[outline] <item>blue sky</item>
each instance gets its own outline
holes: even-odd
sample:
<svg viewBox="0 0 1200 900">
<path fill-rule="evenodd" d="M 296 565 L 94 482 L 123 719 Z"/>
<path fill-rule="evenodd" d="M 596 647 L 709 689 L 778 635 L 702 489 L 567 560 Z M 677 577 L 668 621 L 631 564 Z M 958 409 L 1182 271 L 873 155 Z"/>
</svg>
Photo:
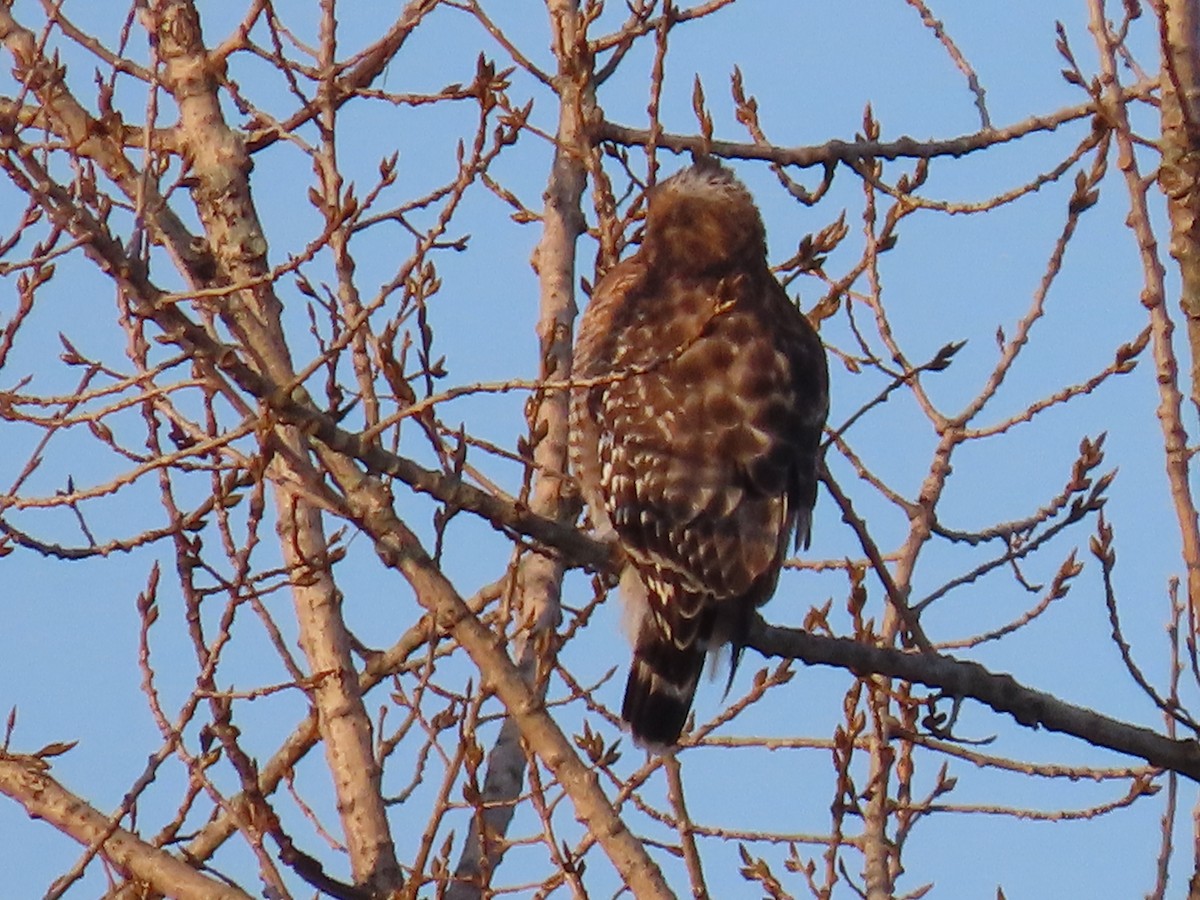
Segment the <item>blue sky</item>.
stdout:
<svg viewBox="0 0 1200 900">
<path fill-rule="evenodd" d="M 692 76 L 702 76 L 718 138 L 745 140 L 728 95 L 729 72 L 739 65 L 772 141 L 798 146 L 854 137 L 869 102 L 886 138 L 952 138 L 980 127 L 973 97 L 947 55 L 902 0 L 826 4 L 773 1 L 741 4 L 702 24 L 678 28 L 672 44 L 661 118 L 668 132 L 692 133 Z M 154 634 L 167 709 L 178 709 L 191 687 L 190 654 L 168 546 L 77 564 L 53 563 L 24 550 L 0 560 L 0 712 L 20 708 L 13 749 L 29 752 L 51 741 L 81 741 L 53 765 L 56 777 L 103 809 L 115 808 L 159 742 L 138 687 L 135 600 L 155 559 L 164 564 L 163 614 Z M 1080 437 L 1108 432 L 1106 468 L 1121 467 L 1106 511 L 1119 540 L 1117 580 L 1127 633 L 1145 669 L 1160 685 L 1166 670 L 1166 579 L 1182 571 L 1164 478 L 1152 368 L 1147 363 L 1093 395 L 961 452 L 940 511 L 943 525 L 968 530 L 1030 514 L 1065 484 Z M 986 217 L 915 213 L 880 266 L 883 297 L 909 359 L 922 362 L 948 341 L 969 341 L 952 367 L 925 382 L 936 402 L 952 413 L 980 388 L 996 358 L 996 328 L 1010 334 L 1036 291 L 1070 198 L 1074 169 L 1065 179 Z M 934 897 L 1009 896 L 1133 896 L 1150 890 L 1163 801 L 1155 797 L 1090 822 L 1024 822 L 1000 815 L 939 815 L 920 825 L 906 846 L 901 891 L 935 880 Z M 992 422 L 1102 368 L 1144 325 L 1135 249 L 1124 222 L 1128 206 L 1119 172 L 1110 166 L 1099 205 L 1083 219 L 1029 347 L 982 421 Z M 538 226 L 515 225 L 494 195 L 470 194 L 452 235 L 471 233 L 470 251 L 438 257 L 443 286 L 430 310 L 452 385 L 535 375 L 536 280 L 528 263 Z M 1160 727 L 1160 717 L 1124 674 L 1113 646 L 1085 525 L 1059 538 L 1028 567 L 1030 580 L 1045 581 L 1074 545 L 1088 564 L 1071 593 L 1025 633 L 969 652 L 969 657 L 1061 697 L 1123 719 Z M 934 9 L 980 76 L 994 125 L 1002 126 L 1085 99 L 1061 78 L 1053 24 L 1061 19 L 1085 71 L 1095 65 L 1082 1 L 1050 0 L 1042 4 L 944 3 Z M 738 757 L 698 750 L 684 770 L 696 820 L 801 833 L 827 829 L 831 770 L 827 751 L 801 750 Z M 3 390 L 30 374 L 38 392 L 67 392 L 79 374 L 56 363 L 60 330 L 84 352 L 120 360 L 125 338 L 113 327 L 113 292 L 83 259 L 65 260 L 0 376 Z M 400 151 L 398 198 L 418 195 L 454 172 L 454 145 L 475 111 L 362 103 L 346 107 L 340 153 L 348 178 L 370 185 L 381 157 Z M 1087 120 L 984 154 L 933 163 L 926 196 L 977 202 L 1048 169 L 1088 132 Z M 444 7 L 415 33 L 380 85 L 393 91 L 427 91 L 470 79 L 480 49 L 506 66 L 503 54 L 464 13 Z M 862 248 L 861 188 L 844 168 L 828 197 L 813 209 L 795 204 L 761 164 L 734 167 L 760 200 L 775 261 L 788 258 L 800 237 L 846 214 L 851 234 L 827 265 L 838 276 Z M 908 395 L 900 393 L 854 428 L 848 436 L 873 471 L 911 498 L 926 475 L 933 434 Z M 259 155 L 252 181 L 276 264 L 304 246 L 321 227 L 305 196 L 311 164 L 282 142 Z M 352 628 L 370 646 L 385 646 L 418 615 L 409 592 L 358 538 L 338 574 Z M 7 803 L 0 803 L 0 896 L 36 896 L 79 855 L 77 847 Z M 800 668 L 791 683 L 740 719 L 731 733 L 829 734 L 839 718 L 848 675 Z M 1073 810 L 1117 799 L 1125 788 L 1002 775 L 951 762 L 959 786 L 947 802 Z M 1032 601 L 1001 572 L 955 594 L 932 609 L 925 624 L 935 642 L 977 633 L 1007 622 Z M 1124 765 L 1128 762 L 1065 738 L 1029 732 L 968 703 L 959 731 L 967 737 L 998 736 L 987 752 L 1041 762 Z M 460 516 L 451 527 L 444 567 L 464 596 L 501 574 L 509 551 L 488 527 Z M 51 496 L 71 474 L 77 485 L 102 483 L 122 468 L 120 461 L 89 453 L 87 436 L 54 440 L 26 493 Z M 445 422 L 511 447 L 521 429 L 523 396 L 491 394 L 453 401 L 439 412 Z M 651 47 L 636 48 L 598 97 L 612 121 L 644 128 Z M 610 603 L 565 655 L 585 683 L 628 658 Z M 845 577 L 799 573 L 786 576 L 767 618 L 792 625 L 828 597 L 844 610 Z M 304 711 L 299 697 L 284 693 L 242 708 L 246 745 L 265 759 Z M 253 621 L 245 621 L 221 677 L 240 689 L 286 680 Z M 411 249 L 412 237 L 395 225 L 368 232 L 356 246 L 360 287 L 369 297 Z M 539 207 L 551 148 L 532 135 L 497 163 L 494 174 L 533 208 Z M 156 488 L 148 482 L 97 505 L 88 521 L 108 538 L 155 524 Z M 885 552 L 904 538 L 908 521 L 833 460 Z M 501 6 L 493 12 L 530 58 L 550 66 L 545 15 L 535 4 Z M 935 542 L 923 555 L 913 583 L 917 598 L 988 555 Z M 819 501 L 810 557 L 834 560 L 859 551 L 828 496 Z M 286 113 L 292 101 L 262 64 L 235 57 L 231 75 L 263 106 Z M 843 421 L 880 383 L 833 364 L 833 423 Z M 138 809 L 151 831 L 172 815 L 182 770 L 168 766 Z M 370 43 L 393 9 L 342 9 L 342 52 Z M 82 542 L 68 512 L 13 512 L 10 520 L 48 540 Z M 707 869 L 715 896 L 742 896 L 734 847 L 713 846 Z M 4 423 L 0 482 L 10 484 L 27 459 L 35 434 Z M 286 280 L 280 287 L 299 361 L 312 354 L 301 294 Z M 421 827 L 429 786 L 393 814 L 402 856 Z M 517 72 L 511 94 L 535 99 L 533 122 L 552 132 L 556 113 L 548 92 Z M 113 36 L 121 23 L 98 5 L 67 1 L 62 8 L 79 24 Z M 93 104 L 92 62 L 63 45 L 73 89 Z M 306 798 L 332 811 L 319 760 L 297 772 Z M 206 3 L 203 13 L 210 43 L 226 34 L 240 12 Z M 398 492 L 398 511 L 430 537 L 429 505 Z M 1156 38 L 1148 19 L 1137 24 L 1131 44 L 1152 70 Z M 8 183 L 0 183 L 0 230 L 8 232 L 20 208 Z M 703 722 L 721 709 L 718 685 L 702 686 L 696 712 Z M 128 82 L 116 95 L 134 121 L 144 110 L 145 94 Z M 231 847 L 217 863 L 233 875 L 254 871 L 247 853 Z M 853 349 L 844 316 L 822 329 L 827 343 Z M 12 278 L 0 280 L 0 322 L 12 315 L 17 292 Z M 806 309 L 822 296 L 821 285 L 802 278 L 791 287 Z M 502 880 L 518 884 L 532 850 L 515 851 Z M 520 474 L 512 465 L 487 463 L 488 473 L 513 490 Z M 97 895 L 105 883 L 95 868 L 70 896 Z M 761 661 L 749 654 L 732 695 L 745 690 Z M 925 755 L 917 779 L 928 788 L 941 760 Z M 591 595 L 585 578 L 568 579 L 568 603 Z M 286 594 L 268 598 L 289 639 Z M 39 22 L 38 4 L 16 0 L 14 16 Z M 684 891 L 682 866 L 663 855 L 669 878 Z M 610 706 L 619 699 L 620 674 L 600 690 Z M 881 616 L 881 594 L 872 580 L 869 615 Z M 308 275 L 329 278 L 328 259 L 317 258 Z M 567 708 L 563 726 L 577 729 L 583 710 Z M 1176 886 L 1189 874 L 1185 852 L 1173 870 Z M 135 25 L 131 47 L 144 59 L 144 37 Z M 641 756 L 630 748 L 620 766 L 632 772 Z M 585 242 L 581 273 L 587 277 L 594 248 Z M 777 864 L 785 850 L 754 848 Z M 1190 809 L 1196 795 L 1185 786 L 1180 808 Z M 160 284 L 174 286 L 166 266 L 157 266 Z M 813 188 L 819 172 L 793 173 Z M 14 91 L 5 65 L 0 92 Z M 662 153 L 666 172 L 682 163 Z"/>
</svg>

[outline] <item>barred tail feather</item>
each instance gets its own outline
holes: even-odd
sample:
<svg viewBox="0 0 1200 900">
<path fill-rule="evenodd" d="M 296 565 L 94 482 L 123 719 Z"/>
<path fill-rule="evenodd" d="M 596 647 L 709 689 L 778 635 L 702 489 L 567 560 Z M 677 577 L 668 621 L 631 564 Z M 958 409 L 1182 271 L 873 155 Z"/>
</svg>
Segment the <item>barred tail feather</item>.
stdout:
<svg viewBox="0 0 1200 900">
<path fill-rule="evenodd" d="M 671 748 L 676 744 L 684 726 L 704 663 L 705 652 L 702 646 L 693 645 L 680 648 L 661 635 L 648 620 L 643 625 L 638 635 L 622 708 L 622 718 L 629 726 L 635 743 L 644 748 L 657 751 Z"/>
</svg>

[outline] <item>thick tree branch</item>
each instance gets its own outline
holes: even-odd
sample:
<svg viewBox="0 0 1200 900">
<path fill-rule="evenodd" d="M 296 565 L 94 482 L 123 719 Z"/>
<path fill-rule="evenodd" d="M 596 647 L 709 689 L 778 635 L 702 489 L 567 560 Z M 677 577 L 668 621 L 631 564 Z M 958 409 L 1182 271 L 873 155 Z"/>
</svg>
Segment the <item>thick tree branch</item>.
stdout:
<svg viewBox="0 0 1200 900">
<path fill-rule="evenodd" d="M 311 466 L 306 436 L 293 426 L 275 429 L 274 437 L 282 451 L 271 464 L 280 471 L 272 480 L 282 555 L 288 566 L 301 643 L 312 672 L 337 673 L 318 682 L 312 688 L 355 883 L 383 896 L 399 888 L 403 882 L 381 793 L 381 768 L 374 754 L 371 723 L 359 693 L 350 637 L 341 614 L 341 595 L 333 581 L 322 513 L 298 485 L 319 483 L 321 477 Z M 199 14 L 191 0 L 152 0 L 146 18 L 163 64 L 163 80 L 179 108 L 178 144 L 192 171 L 192 194 L 221 283 L 248 283 L 254 286 L 228 294 L 218 312 L 255 369 L 276 383 L 287 383 L 295 374 L 281 319 L 282 305 L 266 277 L 268 245 L 247 180 L 251 164 L 243 141 L 226 123 L 202 34 Z"/>
<path fill-rule="evenodd" d="M 1180 305 L 1186 317 L 1187 336 L 1191 349 L 1191 400 L 1200 410 L 1200 11 L 1192 0 L 1163 0 L 1159 19 L 1162 66 L 1161 141 L 1162 161 L 1158 177 L 1160 187 L 1167 199 L 1171 226 L 1170 253 L 1179 266 L 1181 281 Z"/>
<path fill-rule="evenodd" d="M 87 847 L 101 841 L 99 854 L 133 880 L 163 895 L 182 900 L 249 900 L 249 894 L 204 875 L 170 853 L 143 841 L 134 834 L 121 828 L 113 829 L 109 818 L 63 786 L 48 774 L 49 767 L 43 760 L 29 756 L 11 756 L 0 752 L 0 792 L 21 804 L 32 818 L 42 819 Z"/>
<path fill-rule="evenodd" d="M 630 832 L 600 786 L 597 773 L 582 760 L 547 711 L 541 698 L 532 690 L 494 632 L 475 617 L 408 528 L 393 514 L 388 497 L 376 480 L 363 476 L 356 484 L 348 470 L 339 475 L 353 512 L 364 531 L 373 538 L 380 560 L 405 576 L 420 602 L 434 617 L 438 627 L 453 635 L 475 663 L 487 686 L 501 701 L 529 747 L 545 764 L 572 800 L 576 817 L 597 839 L 620 875 L 638 898 L 667 898 L 673 896 L 658 868 L 639 839 Z"/>
<path fill-rule="evenodd" d="M 1162 434 L 1167 476 L 1178 525 L 1189 601 L 1194 617 L 1200 614 L 1200 523 L 1191 487 L 1191 451 L 1182 412 L 1184 396 L 1179 384 L 1179 363 L 1174 338 L 1175 324 L 1168 308 L 1164 266 L 1161 261 L 1148 198 L 1149 185 L 1140 172 L 1126 99 L 1126 91 L 1120 82 L 1116 40 L 1109 27 L 1101 0 L 1089 0 L 1090 28 L 1100 54 L 1101 73 L 1100 80 L 1106 102 L 1104 114 L 1113 121 L 1119 168 L 1125 177 L 1130 205 L 1127 221 L 1136 238 L 1143 279 L 1141 302 L 1148 312 L 1159 399 L 1157 414 Z M 1183 232 L 1184 223 L 1172 221 L 1172 236 L 1186 244 L 1189 239 Z M 1200 258 L 1182 262 L 1186 293 L 1189 268 L 1200 263 Z M 1168 127 L 1168 112 L 1164 109 L 1164 128 Z M 1194 213 L 1184 211 L 1184 218 L 1190 221 Z"/>
<path fill-rule="evenodd" d="M 585 122 L 594 105 L 591 58 L 586 49 L 586 21 L 580 14 L 578 0 L 554 0 L 548 3 L 558 68 L 553 84 L 560 104 L 555 156 L 545 194 L 542 238 L 532 258 L 540 289 L 538 324 L 541 379 L 560 379 L 571 373 L 578 239 L 587 227 L 579 205 L 587 181 Z M 473 900 L 482 896 L 504 852 L 506 835 L 523 785 L 526 753 L 520 742 L 521 733 L 509 716 L 488 756 L 484 789 L 455 870 L 456 882 L 446 891 L 449 900 Z M 518 621 L 517 660 L 523 676 L 537 697 L 544 697 L 546 680 L 540 677 L 556 656 L 554 633 L 561 620 L 560 599 L 565 568 L 561 555 L 522 551 L 517 565 L 515 581 Z M 568 399 L 566 392 L 541 389 L 532 394 L 527 410 L 532 463 L 526 475 L 533 478 L 529 511 L 568 527 L 577 516 L 579 503 L 567 481 Z"/>
<path fill-rule="evenodd" d="M 861 676 L 882 675 L 942 690 L 951 697 L 975 699 L 998 712 L 1009 714 L 1021 725 L 1031 728 L 1042 728 L 1074 736 L 1090 744 L 1146 760 L 1152 765 L 1174 771 L 1200 783 L 1200 744 L 1195 739 L 1173 740 L 1146 728 L 1129 724 L 1068 703 L 1023 685 L 1010 675 L 993 673 L 979 664 L 936 653 L 915 653 L 865 644 L 851 639 L 820 636 L 799 630 L 767 625 L 760 617 L 753 627 L 747 645 L 766 656 L 790 657 L 810 665 L 828 665 L 849 670 Z"/>
</svg>

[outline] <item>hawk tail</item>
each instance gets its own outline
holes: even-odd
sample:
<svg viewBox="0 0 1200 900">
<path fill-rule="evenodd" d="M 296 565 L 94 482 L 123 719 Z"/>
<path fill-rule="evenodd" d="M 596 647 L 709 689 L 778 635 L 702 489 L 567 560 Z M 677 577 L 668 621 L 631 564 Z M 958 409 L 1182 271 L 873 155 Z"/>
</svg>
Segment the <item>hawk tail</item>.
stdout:
<svg viewBox="0 0 1200 900">
<path fill-rule="evenodd" d="M 700 640 L 681 648 L 660 632 L 649 617 L 641 626 L 635 643 L 633 660 L 626 687 L 622 709 L 622 719 L 629 725 L 635 744 L 650 750 L 668 749 L 676 744 L 684 726 L 704 664 L 705 650 Z"/>
</svg>

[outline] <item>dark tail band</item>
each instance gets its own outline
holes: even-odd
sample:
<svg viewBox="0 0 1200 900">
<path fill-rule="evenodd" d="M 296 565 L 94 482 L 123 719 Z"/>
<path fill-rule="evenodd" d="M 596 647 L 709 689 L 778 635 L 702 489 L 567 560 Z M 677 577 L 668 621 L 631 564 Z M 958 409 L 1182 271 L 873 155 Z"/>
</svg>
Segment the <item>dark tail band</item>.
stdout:
<svg viewBox="0 0 1200 900">
<path fill-rule="evenodd" d="M 638 635 L 622 708 L 622 717 L 628 724 L 636 744 L 651 750 L 668 749 L 676 744 L 686 721 L 705 660 L 705 649 L 696 645 L 680 648 L 660 634 L 651 621 L 647 619 Z"/>
</svg>

